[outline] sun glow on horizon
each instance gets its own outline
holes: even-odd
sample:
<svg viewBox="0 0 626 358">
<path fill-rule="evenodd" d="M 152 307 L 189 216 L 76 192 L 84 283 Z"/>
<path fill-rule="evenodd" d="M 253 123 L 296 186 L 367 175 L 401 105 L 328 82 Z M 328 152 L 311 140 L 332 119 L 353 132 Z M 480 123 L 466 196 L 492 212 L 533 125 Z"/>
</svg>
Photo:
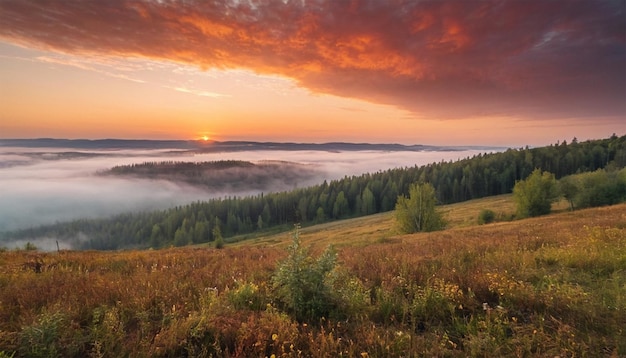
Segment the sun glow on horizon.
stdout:
<svg viewBox="0 0 626 358">
<path fill-rule="evenodd" d="M 135 2 L 42 3 L 36 0 L 0 1 L 0 138 L 136 138 L 193 141 L 207 147 L 218 141 L 293 142 L 310 143 L 353 142 L 449 145 L 540 146 L 575 137 L 582 140 L 626 132 L 624 54 L 612 51 L 622 45 L 618 32 L 625 7 L 602 6 L 570 5 L 581 9 L 561 14 L 559 2 L 542 2 L 539 8 L 506 2 L 490 12 L 454 0 L 431 3 L 409 2 L 401 12 L 392 3 L 371 8 L 324 0 L 312 5 L 269 2 L 264 11 L 249 2 L 226 0 L 212 7 L 199 0 L 189 0 L 189 6 L 174 7 L 159 1 L 144 5 L 150 16 L 138 12 Z M 504 26 L 487 20 L 495 16 L 520 19 Z M 56 25 L 81 18 L 75 29 Z M 230 10 L 232 5 L 248 12 L 243 18 Z M 258 31 L 249 25 L 251 20 L 271 31 Z M 601 69 L 580 77 L 580 69 Z M 372 20 L 372 26 L 363 29 L 362 22 Z M 538 8 L 547 16 L 535 18 Z M 317 16 L 321 8 L 330 16 Z M 275 26 L 277 18 L 287 25 Z M 569 64 L 555 69 L 554 63 Z M 114 26 L 93 26 L 107 22 Z"/>
</svg>

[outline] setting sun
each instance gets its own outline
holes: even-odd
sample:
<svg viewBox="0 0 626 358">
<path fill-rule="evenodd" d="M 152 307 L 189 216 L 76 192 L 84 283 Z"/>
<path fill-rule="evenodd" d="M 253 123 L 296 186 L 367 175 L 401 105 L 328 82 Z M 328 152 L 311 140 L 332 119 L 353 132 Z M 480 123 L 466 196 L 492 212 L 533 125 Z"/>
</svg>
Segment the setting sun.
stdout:
<svg viewBox="0 0 626 358">
<path fill-rule="evenodd" d="M 406 1 L 400 10 L 392 1 L 373 1 L 371 6 L 357 6 L 359 2 L 323 0 L 311 2 L 268 1 L 260 3 L 242 0 L 166 2 L 157 1 L 133 2 L 43 2 L 35 0 L 0 0 L 0 138 L 61 138 L 192 139 L 199 142 L 236 141 L 304 142 L 308 143 L 353 142 L 449 145 L 541 146 L 560 140 L 599 138 L 626 131 L 625 82 L 626 71 L 623 35 L 624 1 L 603 0 L 588 2 L 508 2 L 492 7 L 491 2 L 441 1 L 432 2 Z"/>
</svg>

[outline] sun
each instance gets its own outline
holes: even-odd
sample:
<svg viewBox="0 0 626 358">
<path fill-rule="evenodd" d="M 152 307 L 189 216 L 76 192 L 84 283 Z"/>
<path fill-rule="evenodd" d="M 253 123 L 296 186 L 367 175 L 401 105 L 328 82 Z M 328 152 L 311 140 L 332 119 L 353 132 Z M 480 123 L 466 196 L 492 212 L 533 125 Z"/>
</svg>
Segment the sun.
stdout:
<svg viewBox="0 0 626 358">
<path fill-rule="evenodd" d="M 207 131 L 201 131 L 203 132 L 196 133 L 195 140 L 199 141 L 200 142 L 206 142 L 207 144 L 213 141 L 213 138 L 212 133 L 211 133 Z"/>
</svg>

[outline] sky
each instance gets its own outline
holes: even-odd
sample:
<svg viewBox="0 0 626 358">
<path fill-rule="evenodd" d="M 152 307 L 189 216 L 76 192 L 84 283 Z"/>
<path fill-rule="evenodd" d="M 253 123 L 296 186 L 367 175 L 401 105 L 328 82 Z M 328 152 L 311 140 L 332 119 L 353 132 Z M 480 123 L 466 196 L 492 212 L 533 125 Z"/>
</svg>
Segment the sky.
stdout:
<svg viewBox="0 0 626 358">
<path fill-rule="evenodd" d="M 146 0 L 72 1 L 0 0 L 0 138 L 81 138 L 190 139 L 313 142 L 321 143 L 335 141 L 442 145 L 493 145 L 502 146 L 545 145 L 576 137 L 580 140 L 626 134 L 626 3 L 622 0 L 521 1 L 279 0 Z"/>
</svg>

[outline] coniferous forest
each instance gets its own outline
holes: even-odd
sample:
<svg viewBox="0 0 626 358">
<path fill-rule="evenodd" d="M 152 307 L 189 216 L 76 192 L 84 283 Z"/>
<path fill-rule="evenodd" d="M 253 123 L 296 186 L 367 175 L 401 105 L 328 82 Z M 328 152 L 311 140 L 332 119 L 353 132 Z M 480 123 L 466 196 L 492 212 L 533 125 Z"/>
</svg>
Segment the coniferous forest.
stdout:
<svg viewBox="0 0 626 358">
<path fill-rule="evenodd" d="M 125 214 L 106 219 L 85 219 L 45 226 L 4 234 L 8 239 L 27 239 L 41 237 L 54 237 L 72 242 L 75 248 L 108 250 L 127 248 L 157 248 L 204 243 L 215 240 L 216 229 L 225 238 L 262 230 L 290 230 L 295 222 L 305 226 L 335 220 L 361 216 L 393 210 L 398 196 L 407 195 L 410 184 L 417 182 L 429 182 L 435 187 L 439 204 L 448 204 L 511 192 L 516 182 L 525 178 L 536 168 L 555 174 L 556 180 L 572 174 L 602 170 L 614 170 L 626 166 L 626 135 L 619 137 L 614 134 L 610 138 L 580 142 L 575 139 L 554 144 L 547 147 L 510 149 L 503 152 L 482 154 L 452 162 L 442 162 L 419 166 L 393 169 L 343 178 L 301 189 L 243 197 L 228 197 L 193 203 L 161 211 Z M 130 170 L 128 168 L 116 168 L 112 171 Z"/>
</svg>

